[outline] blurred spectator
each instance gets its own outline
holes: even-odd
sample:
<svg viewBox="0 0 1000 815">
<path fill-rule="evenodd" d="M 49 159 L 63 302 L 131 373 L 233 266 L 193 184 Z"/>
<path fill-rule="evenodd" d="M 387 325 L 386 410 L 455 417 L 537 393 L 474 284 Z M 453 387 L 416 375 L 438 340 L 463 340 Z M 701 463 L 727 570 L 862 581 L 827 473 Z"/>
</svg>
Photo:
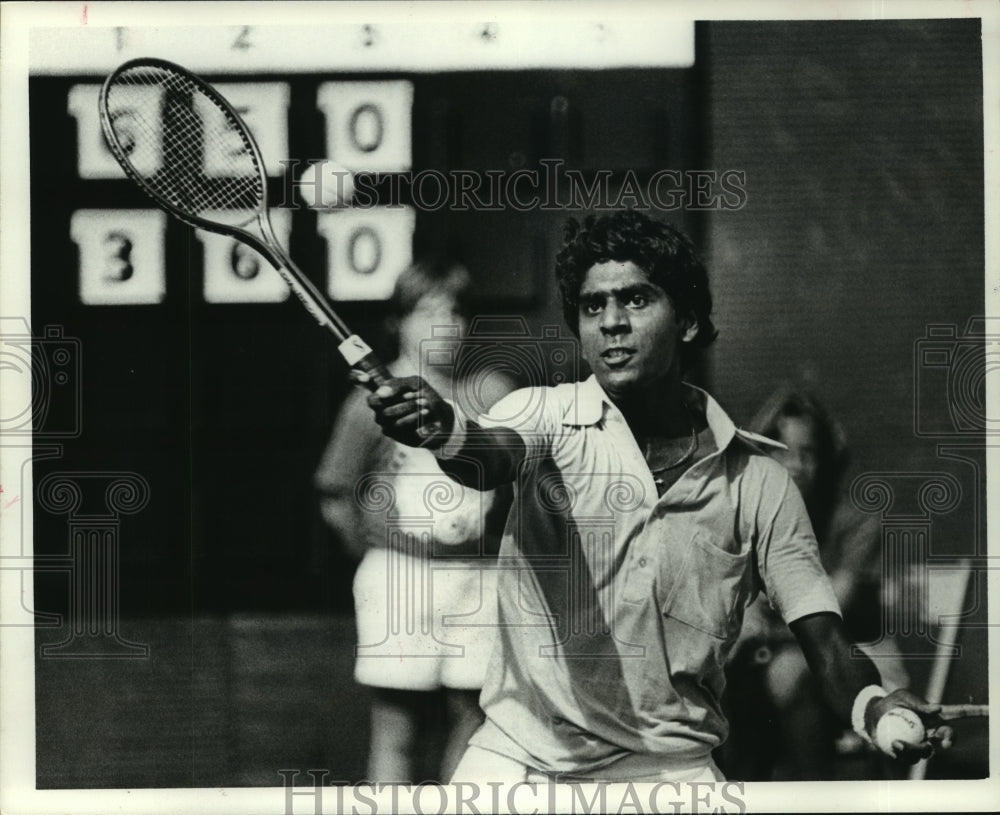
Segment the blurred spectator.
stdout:
<svg viewBox="0 0 1000 815">
<path fill-rule="evenodd" d="M 366 402 L 367 392 L 357 388 L 346 400 L 315 476 L 323 517 L 347 547 L 362 557 L 353 585 L 359 645 L 355 668 L 355 680 L 372 689 L 371 740 L 366 779 L 385 783 L 448 779 L 470 736 L 484 719 L 477 701 L 492 648 L 496 613 L 495 571 L 485 553 L 496 552 L 507 508 L 497 494 L 465 489 L 444 476 L 430 451 L 403 446 L 382 435 Z M 397 279 L 388 328 L 398 340 L 398 356 L 388 367 L 393 376 L 423 375 L 446 398 L 455 400 L 471 413 L 493 403 L 512 389 L 503 376 L 477 373 L 476 405 L 463 404 L 469 395 L 447 367 L 421 365 L 421 343 L 434 337 L 435 347 L 455 350 L 468 323 L 471 280 L 467 269 L 449 262 L 425 262 L 412 265 Z M 446 735 L 441 765 L 431 778 L 420 778 L 428 752 L 433 752 L 435 716 L 442 688 L 445 697 Z M 392 505 L 379 505 L 379 496 L 393 495 Z M 474 624 L 461 626 L 462 615 L 474 616 Z"/>
<path fill-rule="evenodd" d="M 825 780 L 845 777 L 837 762 L 838 753 L 864 754 L 864 746 L 854 732 L 844 730 L 822 700 L 819 689 L 791 632 L 761 595 L 747 610 L 743 628 L 728 665 L 725 703 L 731 727 L 729 739 L 718 751 L 717 760 L 727 777 L 742 780 Z M 858 512 L 840 486 L 849 459 L 843 431 L 811 393 L 785 386 L 777 391 L 762 407 L 749 429 L 783 443 L 788 449 L 776 451 L 772 456 L 786 467 L 804 499 L 818 541 L 821 561 L 830 576 L 847 628 L 857 643 L 880 641 L 883 597 L 880 524 L 878 518 Z M 908 685 L 906 673 L 893 641 L 888 639 L 863 647 L 881 672 L 884 686 L 890 690 Z"/>
</svg>

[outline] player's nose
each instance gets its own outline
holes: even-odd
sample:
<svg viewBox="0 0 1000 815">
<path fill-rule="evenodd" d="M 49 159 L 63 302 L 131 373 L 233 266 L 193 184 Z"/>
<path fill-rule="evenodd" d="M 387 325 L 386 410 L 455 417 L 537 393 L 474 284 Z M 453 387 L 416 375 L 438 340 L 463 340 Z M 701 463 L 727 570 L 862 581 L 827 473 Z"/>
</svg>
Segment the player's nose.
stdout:
<svg viewBox="0 0 1000 815">
<path fill-rule="evenodd" d="M 618 303 L 611 301 L 604 308 L 601 315 L 600 326 L 601 330 L 607 333 L 616 333 L 629 329 L 628 316 L 627 311 Z"/>
</svg>

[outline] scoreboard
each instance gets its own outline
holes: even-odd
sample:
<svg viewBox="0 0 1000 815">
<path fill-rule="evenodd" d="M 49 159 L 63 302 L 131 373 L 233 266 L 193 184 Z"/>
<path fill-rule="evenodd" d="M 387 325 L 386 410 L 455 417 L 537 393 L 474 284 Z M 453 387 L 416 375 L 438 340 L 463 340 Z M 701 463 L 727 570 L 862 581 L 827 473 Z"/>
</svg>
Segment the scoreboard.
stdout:
<svg viewBox="0 0 1000 815">
<path fill-rule="evenodd" d="M 166 292 L 163 250 L 167 220 L 159 210 L 82 208 L 71 215 L 71 235 L 80 252 L 80 299 L 87 304 L 136 304 L 161 302 Z M 315 109 L 326 121 L 322 156 L 353 172 L 404 173 L 412 168 L 410 133 L 414 86 L 409 80 L 320 82 L 315 89 Z M 409 262 L 415 220 L 412 206 L 401 205 L 347 213 L 329 212 L 318 217 L 317 230 L 327 244 L 327 293 L 333 300 L 381 300 L 390 295 L 395 277 Z M 203 248 L 203 295 L 208 303 L 269 302 L 287 299 L 290 290 L 273 269 L 253 251 L 231 238 L 198 232 Z M 290 82 L 218 82 L 214 86 L 232 104 L 256 136 L 269 178 L 281 179 L 301 163 L 289 159 L 288 119 L 291 94 Z M 99 84 L 79 83 L 68 90 L 68 111 L 77 124 L 77 172 L 80 180 L 121 179 L 124 174 L 105 144 L 98 116 Z M 130 115 L 154 121 L 163 102 L 161 89 L 149 88 L 135 94 L 137 111 L 119 111 L 116 126 L 127 135 Z M 276 235 L 287 246 L 291 233 L 291 201 L 270 211 Z M 163 157 L 147 144 L 145 155 L 131 155 L 137 168 L 150 175 L 161 169 Z M 207 151 L 203 159 L 206 176 L 218 175 L 226 165 L 225 158 Z M 222 115 L 212 107 L 201 115 Z"/>
<path fill-rule="evenodd" d="M 483 78 L 481 98 L 462 101 L 462 110 L 436 99 L 439 129 L 449 130 L 456 117 L 477 118 L 473 104 L 497 111 L 481 123 L 527 141 L 547 140 L 541 130 L 554 130 L 580 114 L 579 101 L 557 92 L 548 100 L 525 100 L 533 71 L 566 72 L 580 63 L 607 71 L 619 67 L 689 67 L 693 61 L 693 25 L 689 22 L 633 20 L 561 20 L 558 35 L 530 21 L 414 21 L 315 26 L 113 27 L 32 32 L 31 55 L 34 76 L 105 75 L 119 63 L 136 56 L 164 56 L 206 76 L 235 107 L 257 138 L 269 177 L 285 189 L 271 215 L 279 238 L 290 240 L 293 224 L 287 192 L 304 161 L 330 160 L 354 173 L 411 174 L 415 171 L 413 136 L 415 85 L 427 74 L 462 73 Z M 161 303 L 167 288 L 164 254 L 167 222 L 152 210 L 82 206 L 71 214 L 69 233 L 79 252 L 79 298 L 90 305 Z M 380 301 L 389 295 L 396 275 L 411 261 L 417 219 L 413 204 L 394 200 L 387 205 L 319 214 L 314 229 L 326 246 L 324 290 L 334 300 Z M 265 262 L 231 240 L 202 235 L 202 297 L 214 303 L 275 302 L 288 298 L 289 290 Z M 82 181 L 120 180 L 124 176 L 104 143 L 97 112 L 100 81 L 83 80 L 66 88 L 66 109 L 77 129 L 75 176 Z M 559 159 L 560 144 L 541 151 L 528 144 L 513 144 L 491 169 L 494 173 L 530 172 L 530 156 Z M 322 128 L 322 139 L 308 156 L 291 153 L 289 127 Z M 486 78 L 494 71 L 520 71 L 527 82 L 494 92 Z M 136 101 L 137 113 L 153 119 L 162 102 L 160 90 L 149 89 Z M 131 156 L 137 167 L 155 173 L 163 157 L 149 145 L 145 154 Z M 206 175 L 217 174 L 226 162 L 209 152 L 203 157 Z M 465 137 L 489 146 L 498 135 L 472 127 Z M 454 145 L 456 133 L 436 133 L 444 143 Z M 427 155 L 422 169 L 442 169 Z M 127 133 L 130 110 L 117 125 Z M 548 101 L 550 122 L 538 122 Z M 423 179 L 441 187 L 440 177 Z"/>
<path fill-rule="evenodd" d="M 31 194 L 31 327 L 36 334 L 51 326 L 79 352 L 74 438 L 60 438 L 61 454 L 36 465 L 35 482 L 60 472 L 129 471 L 147 483 L 149 503 L 121 528 L 122 612 L 322 607 L 350 610 L 350 566 L 319 515 L 311 476 L 349 386 L 335 343 L 309 317 L 265 259 L 229 238 L 190 228 L 160 211 L 122 172 L 104 144 L 96 104 L 102 81 L 116 66 L 131 58 L 153 55 L 185 66 L 215 85 L 248 122 L 267 167 L 272 224 L 291 256 L 355 331 L 387 360 L 394 352 L 382 326 L 395 279 L 411 260 L 431 254 L 452 256 L 470 269 L 484 314 L 517 317 L 536 337 L 566 343 L 552 267 L 567 216 L 580 214 L 588 194 L 613 198 L 634 183 L 698 169 L 703 159 L 693 25 L 639 23 L 623 12 L 620 20 L 565 19 L 557 30 L 495 21 L 265 27 L 249 26 L 48 29 L 31 32 L 29 106 Z M 357 191 L 348 207 L 309 209 L 300 182 L 310 163 L 328 160 L 353 172 Z M 65 551 L 66 518 L 35 512 L 35 552 L 54 555 Z M 65 588 L 53 577 L 35 577 L 40 609 L 58 608 Z M 685 207 L 667 206 L 666 218 L 695 233 L 697 217 Z M 155 169 L 164 159 L 155 148 L 133 159 Z M 222 164 L 209 153 L 203 158 L 206 175 Z M 576 191 L 551 186 L 575 178 Z M 160 105 L 154 93 L 135 104 Z"/>
</svg>

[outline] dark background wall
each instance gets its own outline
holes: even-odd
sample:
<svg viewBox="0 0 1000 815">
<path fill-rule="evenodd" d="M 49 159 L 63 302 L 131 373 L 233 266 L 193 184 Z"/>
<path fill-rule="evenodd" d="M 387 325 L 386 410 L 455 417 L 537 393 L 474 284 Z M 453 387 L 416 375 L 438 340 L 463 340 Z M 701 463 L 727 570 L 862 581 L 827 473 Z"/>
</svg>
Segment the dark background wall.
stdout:
<svg viewBox="0 0 1000 815">
<path fill-rule="evenodd" d="M 978 20 L 831 23 L 713 23 L 699 27 L 696 68 L 684 70 L 430 75 L 415 77 L 414 156 L 420 166 L 516 169 L 550 155 L 584 169 L 676 169 L 745 170 L 748 199 L 740 211 L 666 213 L 696 235 L 711 265 L 720 337 L 698 376 L 742 423 L 783 379 L 807 380 L 845 425 L 854 455 L 853 471 L 949 472 L 964 487 L 958 508 L 932 520 L 932 553 L 950 556 L 976 554 L 983 531 L 977 512 L 985 493 L 972 465 L 940 456 L 939 443 L 966 443 L 973 461 L 982 459 L 982 421 L 957 429 L 950 407 L 960 393 L 973 414 L 982 397 L 983 365 L 961 363 L 983 350 L 983 341 L 962 336 L 968 319 L 984 314 L 980 32 Z M 135 471 L 150 482 L 150 504 L 120 524 L 122 634 L 152 646 L 149 660 L 98 664 L 42 659 L 37 663 L 39 786 L 276 784 L 275 767 L 329 766 L 335 777 L 357 779 L 364 749 L 364 698 L 350 682 L 350 559 L 321 524 L 310 477 L 347 386 L 332 344 L 293 301 L 278 305 L 209 305 L 200 298 L 200 249 L 180 224 L 168 226 L 168 294 L 164 304 L 138 308 L 81 306 L 77 297 L 77 262 L 67 220 L 76 207 L 147 206 L 125 181 L 81 182 L 74 175 L 75 122 L 66 113 L 65 92 L 78 76 L 31 80 L 31 133 L 54 132 L 54 141 L 32 140 L 32 327 L 56 325 L 81 342 L 83 435 L 65 442 L 62 457 L 35 464 L 35 483 L 50 472 L 102 469 Z M 439 214 L 418 216 L 416 248 L 447 249 L 468 262 L 490 296 L 485 311 L 524 314 L 533 330 L 560 322 L 550 267 L 564 213 Z M 985 701 L 986 651 L 982 629 L 969 629 L 953 672 L 952 699 Z M 67 550 L 67 518 L 35 509 L 35 552 L 57 556 Z M 290 153 L 311 156 L 318 148 L 321 122 L 304 113 L 292 120 Z M 39 573 L 36 607 L 66 611 L 66 575 Z M 346 305 L 344 318 L 378 345 L 382 304 Z M 946 362 L 919 366 L 918 345 L 932 323 L 956 325 L 957 338 L 934 339 Z M 296 213 L 293 255 L 321 257 L 310 212 Z M 569 100 L 568 137 L 551 114 L 556 96 Z M 115 769 L 83 758 L 97 751 L 131 757 Z M 318 77 L 284 77 L 294 81 L 300 101 L 308 97 Z M 967 598 L 973 622 L 985 621 L 983 596 Z M 83 705 L 79 694 L 96 685 L 106 705 Z M 254 640 L 252 632 L 277 625 L 288 637 Z M 916 433 L 914 404 L 937 435 Z M 40 645 L 66 634 L 39 629 Z"/>
<path fill-rule="evenodd" d="M 720 335 L 709 362 L 710 387 L 738 423 L 749 422 L 763 402 L 784 382 L 811 388 L 843 426 L 852 456 L 844 487 L 858 477 L 876 472 L 893 497 L 882 518 L 887 532 L 907 516 L 927 531 L 932 596 L 948 595 L 935 566 L 986 553 L 984 428 L 994 428 L 985 412 L 985 384 L 994 354 L 985 309 L 984 252 L 981 38 L 979 20 L 913 21 L 874 23 L 856 21 L 711 23 L 703 29 L 707 67 L 709 166 L 746 170 L 748 203 L 740 211 L 710 213 L 704 244 L 712 273 Z M 965 611 L 961 655 L 951 661 L 946 700 L 987 695 L 985 570 L 978 570 L 960 607 Z M 934 513 L 916 497 L 918 485 L 942 472 L 959 486 L 948 512 Z M 930 669 L 930 648 L 924 643 L 905 643 L 913 688 L 924 690 Z"/>
<path fill-rule="evenodd" d="M 858 470 L 924 466 L 935 458 L 933 445 L 914 438 L 914 348 L 931 324 L 954 324 L 960 338 L 970 317 L 984 314 L 984 249 L 981 46 L 978 20 L 953 21 L 717 23 L 708 29 L 711 165 L 746 169 L 749 204 L 742 210 L 713 215 L 705 246 L 710 256 L 722 334 L 712 364 L 712 388 L 745 420 L 783 378 L 808 379 L 848 429 Z M 948 394 L 924 394 L 921 411 L 937 420 Z"/>
</svg>

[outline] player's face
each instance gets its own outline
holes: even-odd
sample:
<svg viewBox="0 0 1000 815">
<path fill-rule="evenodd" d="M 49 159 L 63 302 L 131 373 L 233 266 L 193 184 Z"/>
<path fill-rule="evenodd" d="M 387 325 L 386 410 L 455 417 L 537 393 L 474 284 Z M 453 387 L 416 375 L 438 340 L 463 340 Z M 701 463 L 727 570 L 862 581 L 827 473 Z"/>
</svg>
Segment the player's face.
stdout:
<svg viewBox="0 0 1000 815">
<path fill-rule="evenodd" d="M 579 299 L 579 330 L 582 353 L 605 391 L 612 397 L 623 396 L 646 387 L 667 376 L 674 369 L 679 370 L 679 344 L 694 338 L 697 328 L 679 320 L 672 303 L 663 289 L 651 282 L 647 274 L 632 262 L 609 261 L 591 266 L 582 283 Z"/>
<path fill-rule="evenodd" d="M 775 452 L 774 457 L 788 470 L 790 475 L 804 497 L 808 497 L 814 488 L 819 464 L 813 421 L 803 417 L 786 417 L 778 420 L 778 430 L 779 440 L 786 445 L 788 449 Z"/>
<path fill-rule="evenodd" d="M 449 336 L 448 332 L 443 333 L 439 330 L 457 327 L 459 335 L 464 334 L 467 324 L 459 309 L 454 297 L 447 293 L 433 292 L 421 297 L 412 312 L 401 319 L 399 325 L 400 350 L 416 360 L 420 349 L 420 342 L 432 338 L 435 327 L 439 329 L 438 336 Z"/>
</svg>

